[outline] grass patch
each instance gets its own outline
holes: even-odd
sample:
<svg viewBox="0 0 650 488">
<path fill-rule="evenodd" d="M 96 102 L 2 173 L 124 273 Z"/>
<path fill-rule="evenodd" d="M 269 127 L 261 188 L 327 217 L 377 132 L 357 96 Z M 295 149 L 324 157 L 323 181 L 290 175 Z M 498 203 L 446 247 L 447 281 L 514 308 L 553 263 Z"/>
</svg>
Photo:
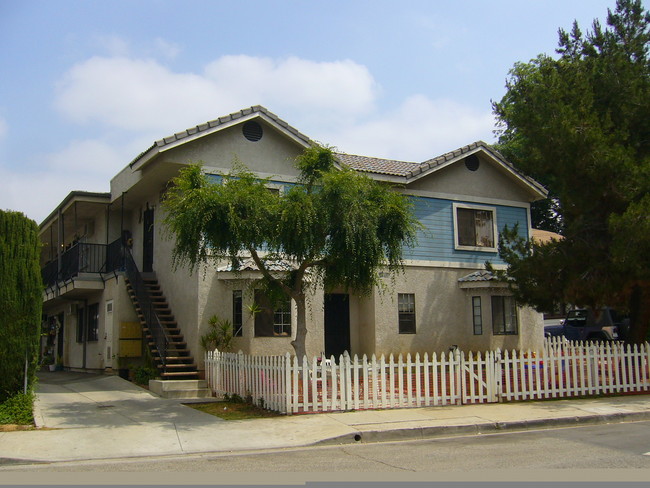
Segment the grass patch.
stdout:
<svg viewBox="0 0 650 488">
<path fill-rule="evenodd" d="M 227 420 L 240 420 L 266 418 L 282 416 L 280 413 L 264 409 L 249 403 L 226 401 L 218 401 L 220 402 L 187 404 L 185 405 L 195 409 L 221 418 Z"/>
</svg>

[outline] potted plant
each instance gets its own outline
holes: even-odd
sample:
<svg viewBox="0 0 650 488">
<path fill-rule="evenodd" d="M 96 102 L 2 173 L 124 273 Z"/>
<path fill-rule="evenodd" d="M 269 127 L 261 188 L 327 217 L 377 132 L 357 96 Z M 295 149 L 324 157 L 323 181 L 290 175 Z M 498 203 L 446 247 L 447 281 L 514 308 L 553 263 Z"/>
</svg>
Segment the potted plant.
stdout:
<svg viewBox="0 0 650 488">
<path fill-rule="evenodd" d="M 49 366 L 48 367 L 50 371 L 54 371 L 56 366 L 55 365 L 55 361 L 53 355 L 49 354 L 48 354 L 43 357 L 43 362 L 41 363 L 45 366 Z"/>
</svg>

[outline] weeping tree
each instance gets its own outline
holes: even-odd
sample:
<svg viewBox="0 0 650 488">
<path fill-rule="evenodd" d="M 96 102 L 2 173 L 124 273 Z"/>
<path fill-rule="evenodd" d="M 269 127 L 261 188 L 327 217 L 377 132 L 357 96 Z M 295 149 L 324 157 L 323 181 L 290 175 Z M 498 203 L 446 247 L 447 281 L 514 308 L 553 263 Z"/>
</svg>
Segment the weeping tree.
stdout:
<svg viewBox="0 0 650 488">
<path fill-rule="evenodd" d="M 418 225 L 407 197 L 392 189 L 352 170 L 335 166 L 335 157 L 329 148 L 315 146 L 306 149 L 295 161 L 300 173 L 299 181 L 282 192 L 270 191 L 267 180 L 261 179 L 240 164 L 236 164 L 229 174 L 222 175 L 219 182 L 210 181 L 199 165 L 191 165 L 181 171 L 163 202 L 166 229 L 175 240 L 173 255 L 175 265 L 186 265 L 192 270 L 210 261 L 219 262 L 227 259 L 237 271 L 244 259 L 253 259 L 263 277 L 258 285 L 270 296 L 294 299 L 297 309 L 296 339 L 291 343 L 298 358 L 306 355 L 307 323 L 307 298 L 309 287 L 321 286 L 327 290 L 337 286 L 361 294 L 368 293 L 380 282 L 378 272 L 385 267 L 393 273 L 401 269 L 404 246 L 414 246 Z M 278 262 L 291 264 L 290 270 L 283 272 L 272 271 Z"/>
<path fill-rule="evenodd" d="M 26 382 L 28 389 L 32 386 L 38 364 L 38 353 L 42 304 L 42 285 L 39 262 L 40 250 L 37 224 L 18 212 L 0 211 L 0 403 L 23 391 Z"/>
</svg>

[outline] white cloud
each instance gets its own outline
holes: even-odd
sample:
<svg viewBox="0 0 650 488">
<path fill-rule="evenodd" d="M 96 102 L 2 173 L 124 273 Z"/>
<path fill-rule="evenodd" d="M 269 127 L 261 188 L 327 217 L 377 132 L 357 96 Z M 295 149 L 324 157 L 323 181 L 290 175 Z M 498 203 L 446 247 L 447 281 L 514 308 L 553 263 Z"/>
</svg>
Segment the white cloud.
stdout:
<svg viewBox="0 0 650 488">
<path fill-rule="evenodd" d="M 415 95 L 405 100 L 395 111 L 383 114 L 366 122 L 343 127 L 337 127 L 327 132 L 326 138 L 336 145 L 339 150 L 350 153 L 420 162 L 481 139 L 490 144 L 494 120 L 490 111 L 481 112 L 472 107 L 450 100 L 441 99 L 433 100 L 422 95 Z"/>
<path fill-rule="evenodd" d="M 480 139 L 491 142 L 493 125 L 492 112 L 479 110 L 460 101 L 416 95 L 407 97 L 392 111 L 379 110 L 380 87 L 366 67 L 352 61 L 317 62 L 293 57 L 279 60 L 247 56 L 224 56 L 207 65 L 202 73 L 178 73 L 154 60 L 117 56 L 91 58 L 71 68 L 60 82 L 55 105 L 61 113 L 79 124 L 97 124 L 98 139 L 76 140 L 55 154 L 39 158 L 47 164 L 38 175 L 0 174 L 7 181 L 12 181 L 9 191 L 0 190 L 0 208 L 6 200 L 37 220 L 45 217 L 71 190 L 108 191 L 110 179 L 155 140 L 179 131 L 254 104 L 262 104 L 292 125 L 314 139 L 332 145 L 345 152 L 404 160 L 423 161 Z M 0 118 L 0 138 L 4 130 Z M 39 199 L 29 198 L 35 191 Z M 175 47 L 168 46 L 172 55 Z"/>
<path fill-rule="evenodd" d="M 153 42 L 154 49 L 157 53 L 162 54 L 165 58 L 170 59 L 176 58 L 181 51 L 180 47 L 176 44 L 168 41 L 162 38 L 156 38 Z"/>
<path fill-rule="evenodd" d="M 14 210 L 22 212 L 39 223 L 62 201 L 69 192 L 76 190 L 96 192 L 106 192 L 110 190 L 110 179 L 124 167 L 132 157 L 134 149 L 130 144 L 123 146 L 99 140 L 73 140 L 61 151 L 47 155 L 36 155 L 32 157 L 42 163 L 37 171 L 24 172 L 19 168 L 6 169 L 0 167 L 0 208 Z"/>
<path fill-rule="evenodd" d="M 55 107 L 73 121 L 85 124 L 98 122 L 109 126 L 130 130 L 159 130 L 163 136 L 251 105 L 262 104 L 277 112 L 308 109 L 329 120 L 354 117 L 372 110 L 378 90 L 377 84 L 365 67 L 351 61 L 317 62 L 292 58 L 278 61 L 248 56 L 225 56 L 206 66 L 204 74 L 176 73 L 154 60 L 133 59 L 125 57 L 94 57 L 70 69 L 59 84 Z"/>
</svg>

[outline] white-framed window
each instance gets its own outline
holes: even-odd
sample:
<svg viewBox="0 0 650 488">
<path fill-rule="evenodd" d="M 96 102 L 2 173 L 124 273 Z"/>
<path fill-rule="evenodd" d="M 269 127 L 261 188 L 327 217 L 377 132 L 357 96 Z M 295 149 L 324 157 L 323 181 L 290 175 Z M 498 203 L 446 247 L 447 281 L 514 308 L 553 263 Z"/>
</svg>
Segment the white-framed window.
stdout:
<svg viewBox="0 0 650 488">
<path fill-rule="evenodd" d="M 455 248 L 459 250 L 465 250 L 491 252 L 497 252 L 497 246 L 496 208 L 492 207 L 453 203 L 453 215 L 455 242 Z"/>
<path fill-rule="evenodd" d="M 483 331 L 482 316 L 482 305 L 480 296 L 473 296 L 472 299 L 473 326 L 473 331 L 474 335 L 482 335 Z"/>
<path fill-rule="evenodd" d="M 400 334 L 416 334 L 415 302 L 415 294 L 411 293 L 398 293 L 398 329 Z"/>
<path fill-rule="evenodd" d="M 516 303 L 513 296 L 491 296 L 493 335 L 518 335 L 518 320 Z"/>
<path fill-rule="evenodd" d="M 243 299 L 242 290 L 234 290 L 232 299 L 233 311 L 233 316 L 232 320 L 233 326 L 233 337 L 239 337 L 243 336 Z"/>
<path fill-rule="evenodd" d="M 255 337 L 272 337 L 291 336 L 291 314 L 292 307 L 291 300 L 287 298 L 279 300 L 274 303 L 260 290 L 255 290 L 254 295 L 256 309 L 254 321 Z"/>
</svg>

